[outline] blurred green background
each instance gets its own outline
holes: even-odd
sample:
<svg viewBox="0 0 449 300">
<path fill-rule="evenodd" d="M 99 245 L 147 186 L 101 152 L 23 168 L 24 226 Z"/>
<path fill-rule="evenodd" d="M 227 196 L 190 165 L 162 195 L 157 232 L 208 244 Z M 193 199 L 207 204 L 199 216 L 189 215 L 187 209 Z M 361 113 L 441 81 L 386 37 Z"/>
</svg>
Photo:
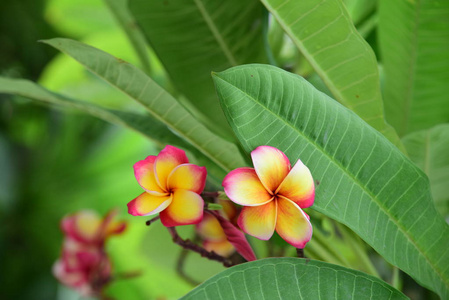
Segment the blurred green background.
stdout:
<svg viewBox="0 0 449 300">
<path fill-rule="evenodd" d="M 158 151 L 150 142 L 134 132 L 109 124 L 89 116 L 42 106 L 23 98 L 0 94 L 0 299 L 80 299 L 77 294 L 58 284 L 51 274 L 52 263 L 59 257 L 62 238 L 58 223 L 64 215 L 81 209 L 90 208 L 104 214 L 114 206 L 121 210 L 120 217 L 129 221 L 129 228 L 123 236 L 111 238 L 107 245 L 117 272 L 145 270 L 143 275 L 137 278 L 118 281 L 111 284 L 109 293 L 116 299 L 176 299 L 193 288 L 176 274 L 175 268 L 181 249 L 171 242 L 168 232 L 159 223 L 147 228 L 144 224 L 146 217 L 130 217 L 126 212 L 126 204 L 140 193 L 141 189 L 134 178 L 132 164 Z M 68 37 L 87 43 L 136 64 L 136 57 L 124 33 L 102 0 L 18 0 L 3 2 L 0 12 L 0 76 L 31 79 L 56 92 L 113 108 L 125 107 L 132 110 L 138 110 L 137 106 L 74 61 L 43 44 L 39 44 L 38 40 L 56 37 Z M 192 253 L 186 260 L 186 271 L 194 269 L 193 279 L 203 280 L 224 269 L 218 263 L 205 260 Z M 163 83 L 164 77 L 156 59 L 152 55 L 153 77 Z M 192 227 L 180 231 L 186 238 L 192 234 Z"/>
</svg>

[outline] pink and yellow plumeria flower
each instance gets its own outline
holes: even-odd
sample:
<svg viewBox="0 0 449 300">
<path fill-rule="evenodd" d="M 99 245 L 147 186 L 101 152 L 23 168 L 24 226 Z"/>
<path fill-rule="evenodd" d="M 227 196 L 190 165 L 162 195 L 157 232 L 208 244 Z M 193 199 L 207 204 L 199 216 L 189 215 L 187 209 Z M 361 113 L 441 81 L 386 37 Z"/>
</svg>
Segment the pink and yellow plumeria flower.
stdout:
<svg viewBox="0 0 449 300">
<path fill-rule="evenodd" d="M 62 283 L 76 290 L 84 296 L 94 296 L 99 295 L 104 285 L 110 281 L 112 268 L 110 261 L 104 248 L 105 241 L 112 235 L 119 234 L 125 230 L 126 226 L 126 222 L 113 220 L 119 211 L 112 210 L 103 218 L 93 211 L 89 210 L 84 210 L 64 217 L 61 223 L 61 228 L 65 236 L 61 256 L 56 262 L 53 267 L 54 276 Z"/>
<path fill-rule="evenodd" d="M 111 278 L 111 263 L 101 247 L 83 244 L 74 240 L 67 236 L 63 245 L 62 256 L 53 266 L 53 274 L 60 282 L 67 286 L 72 288 L 77 291 L 83 296 L 94 296 L 99 294 L 103 285 L 108 283 Z"/>
<path fill-rule="evenodd" d="M 304 248 L 305 244 L 311 239 L 312 229 L 308 215 L 301 209 L 311 206 L 314 201 L 315 190 L 313 179 L 309 170 L 299 159 L 292 169 L 288 158 L 284 153 L 274 147 L 266 146 L 259 146 L 250 154 L 255 168 L 239 168 L 230 172 L 223 181 L 223 185 L 226 195 L 234 202 L 244 206 L 238 220 L 238 224 L 243 231 L 262 240 L 269 240 L 275 231 L 287 242 L 297 248 Z"/>
<path fill-rule="evenodd" d="M 164 226 L 169 227 L 199 223 L 203 217 L 203 211 L 204 201 L 200 195 L 204 189 L 207 173 L 206 168 L 189 163 L 188 159 L 184 151 L 175 147 L 168 145 L 156 156 L 149 156 L 144 160 L 138 161 L 134 166 L 134 172 L 138 183 L 146 191 L 130 202 L 128 204 L 128 212 L 135 216 L 145 216 L 160 213 L 160 218 Z"/>
<path fill-rule="evenodd" d="M 213 215 L 206 213 L 202 221 L 196 225 L 196 229 L 199 234 L 203 240 L 202 246 L 208 251 L 213 251 L 218 254 L 226 257 L 233 253 L 235 250 L 234 246 L 228 241 L 225 233 L 219 222 Z"/>
<path fill-rule="evenodd" d="M 64 233 L 73 240 L 86 244 L 96 244 L 101 245 L 109 236 L 122 233 L 126 227 L 126 222 L 113 220 L 119 212 L 116 210 L 112 210 L 103 218 L 94 211 L 90 210 L 83 210 L 68 216 L 64 217 L 61 223 L 61 227 Z"/>
</svg>

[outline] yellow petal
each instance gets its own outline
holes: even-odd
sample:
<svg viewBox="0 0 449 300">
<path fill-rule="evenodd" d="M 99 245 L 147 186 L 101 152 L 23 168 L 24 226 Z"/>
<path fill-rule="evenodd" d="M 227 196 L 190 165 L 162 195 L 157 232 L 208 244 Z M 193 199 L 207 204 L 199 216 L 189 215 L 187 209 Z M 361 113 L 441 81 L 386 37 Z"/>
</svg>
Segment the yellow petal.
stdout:
<svg viewBox="0 0 449 300">
<path fill-rule="evenodd" d="M 310 241 L 312 234 L 312 227 L 307 217 L 298 205 L 291 201 L 283 197 L 279 197 L 276 201 L 278 206 L 278 212 L 276 226 L 276 232 L 287 242 L 297 248 L 304 248 L 307 242 Z"/>
<path fill-rule="evenodd" d="M 228 241 L 228 240 L 224 239 L 222 240 L 214 241 L 210 240 L 206 240 L 203 242 L 203 246 L 206 250 L 211 252 L 212 251 L 222 256 L 227 257 L 232 254 L 235 250 L 234 246 Z"/>
<path fill-rule="evenodd" d="M 205 213 L 201 222 L 196 225 L 196 229 L 200 236 L 204 239 L 206 239 L 210 241 L 217 241 L 226 240 L 226 236 L 224 231 L 217 219 L 209 213 Z"/>
<path fill-rule="evenodd" d="M 276 193 L 296 203 L 299 207 L 304 208 L 308 207 L 312 205 L 314 201 L 315 191 L 313 178 L 309 170 L 299 159 L 294 167 L 290 171 L 289 173 L 279 187 Z"/>
<path fill-rule="evenodd" d="M 248 206 L 244 207 L 241 212 L 238 220 L 238 224 L 241 229 L 246 233 L 262 240 L 266 240 L 270 239 L 273 234 L 275 229 L 276 219 L 276 213 L 277 209 L 276 205 L 276 201 L 273 200 L 263 205 L 250 207 Z"/>
<path fill-rule="evenodd" d="M 169 175 L 173 170 L 176 166 L 183 164 L 188 163 L 188 159 L 184 151 L 173 146 L 167 145 L 158 155 L 154 162 L 154 168 L 156 176 L 156 180 L 161 189 L 167 191 L 167 180 Z"/>
<path fill-rule="evenodd" d="M 160 212 L 167 208 L 172 201 L 172 196 L 158 196 L 154 195 L 144 192 L 132 201 L 128 203 L 128 213 L 135 216 L 145 216 L 155 214 Z"/>
<path fill-rule="evenodd" d="M 196 165 L 192 164 L 183 164 L 176 167 L 170 174 L 168 178 L 168 190 L 179 189 L 189 190 L 191 191 L 200 194 L 204 189 L 206 181 L 207 172 L 205 167 L 200 167 Z"/>
<path fill-rule="evenodd" d="M 184 225 L 197 224 L 202 220 L 203 216 L 203 210 L 204 202 L 202 198 L 198 194 L 188 190 L 176 189 L 172 195 L 172 202 L 165 210 L 160 213 L 161 222 L 162 222 L 164 226 L 169 227 Z"/>
<path fill-rule="evenodd" d="M 281 151 L 273 147 L 269 146 L 260 146 L 251 152 L 251 155 L 255 170 L 260 180 L 267 190 L 273 194 L 290 171 L 291 166 L 289 161 L 285 154 Z"/>
<path fill-rule="evenodd" d="M 144 160 L 139 161 L 133 165 L 135 176 L 140 186 L 150 193 L 150 194 L 161 195 L 165 193 L 157 183 L 155 175 L 154 166 L 154 162 L 157 156 L 149 156 Z"/>
<path fill-rule="evenodd" d="M 264 204 L 271 200 L 273 196 L 269 194 L 262 184 L 253 168 L 238 168 L 227 174 L 222 183 L 226 195 L 235 203 L 246 206 L 255 206 Z"/>
</svg>

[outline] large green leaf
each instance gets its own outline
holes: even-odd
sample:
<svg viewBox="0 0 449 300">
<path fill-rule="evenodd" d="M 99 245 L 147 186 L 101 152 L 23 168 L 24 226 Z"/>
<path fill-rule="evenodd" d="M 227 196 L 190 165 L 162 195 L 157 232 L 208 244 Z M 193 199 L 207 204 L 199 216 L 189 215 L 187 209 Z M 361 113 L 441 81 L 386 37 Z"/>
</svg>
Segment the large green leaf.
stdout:
<svg viewBox="0 0 449 300">
<path fill-rule="evenodd" d="M 309 0 L 296 1 L 280 0 L 261 0 L 267 8 L 276 18 L 283 28 L 323 80 L 337 100 L 356 113 L 369 124 L 381 132 L 397 146 L 402 147 L 401 143 L 392 127 L 387 124 L 384 119 L 382 98 L 380 89 L 378 68 L 375 56 L 371 48 L 359 34 L 353 24 L 341 0 L 325 0 L 321 1 Z"/>
<path fill-rule="evenodd" d="M 433 1 L 427 0 L 405 1 L 399 1 L 381 0 L 379 4 L 379 40 L 381 55 L 385 73 L 385 98 L 386 118 L 396 129 L 401 136 L 417 130 L 429 128 L 437 124 L 449 121 L 449 110 L 447 90 L 447 83 L 449 79 L 449 1 Z"/>
<path fill-rule="evenodd" d="M 139 69 L 124 61 L 90 46 L 68 39 L 59 38 L 43 41 L 69 55 L 91 71 L 134 100 L 143 105 L 154 118 L 164 124 L 176 134 L 181 137 L 226 172 L 245 164 L 244 160 L 235 144 L 228 142 L 217 136 L 196 119 L 174 98 Z"/>
<path fill-rule="evenodd" d="M 209 174 L 213 176 L 215 180 L 215 184 L 219 184 L 223 176 L 226 175 L 226 171 L 222 169 L 196 148 L 182 139 L 167 128 L 167 126 L 148 115 L 127 112 L 109 109 L 93 104 L 87 102 L 74 100 L 56 93 L 51 92 L 28 80 L 4 78 L 0 77 L 0 93 L 5 93 L 17 95 L 25 97 L 42 102 L 79 110 L 111 123 L 129 128 L 143 135 L 162 147 L 166 144 L 174 145 L 185 149 L 194 154 L 200 164 L 207 166 Z"/>
<path fill-rule="evenodd" d="M 210 121 L 208 125 L 216 131 L 226 135 L 231 132 L 219 104 L 210 75 L 211 71 L 220 71 L 236 65 L 253 62 L 263 62 L 262 23 L 262 11 L 263 7 L 258 0 L 238 0 L 216 1 L 191 0 L 150 1 L 142 0 L 129 0 L 130 9 L 145 33 L 152 47 L 163 64 L 177 88 L 193 103 L 195 108 Z M 224 132 L 228 128 L 228 133 Z"/>
<path fill-rule="evenodd" d="M 257 65 L 234 67 L 214 76 L 215 84 L 226 115 L 240 141 L 248 152 L 260 145 L 271 145 L 285 152 L 293 163 L 300 158 L 310 169 L 314 178 L 320 182 L 317 188 L 314 209 L 348 226 L 390 262 L 402 269 L 422 284 L 436 291 L 444 298 L 449 296 L 449 227 L 439 215 L 432 204 L 429 185 L 427 177 L 391 143 L 352 112 L 316 89 L 301 77 L 271 66 Z"/>
<path fill-rule="evenodd" d="M 449 217 L 449 192 L 448 194 L 449 179 L 449 124 L 443 124 L 434 127 L 428 130 L 423 130 L 409 134 L 402 139 L 411 160 L 417 164 L 429 177 L 432 194 L 436 207 L 443 216 Z"/>
<path fill-rule="evenodd" d="M 379 279 L 362 272 L 314 260 L 294 258 L 269 258 L 235 266 L 222 272 L 208 280 L 183 297 L 182 300 L 217 299 L 271 299 L 374 299 L 408 299 L 400 292 Z"/>
</svg>

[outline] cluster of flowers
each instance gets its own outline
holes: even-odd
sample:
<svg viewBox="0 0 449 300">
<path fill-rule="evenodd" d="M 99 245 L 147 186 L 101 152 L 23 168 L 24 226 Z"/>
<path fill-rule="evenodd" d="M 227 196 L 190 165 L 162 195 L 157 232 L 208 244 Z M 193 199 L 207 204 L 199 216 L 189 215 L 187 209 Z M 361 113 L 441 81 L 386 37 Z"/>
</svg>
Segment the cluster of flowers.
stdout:
<svg viewBox="0 0 449 300">
<path fill-rule="evenodd" d="M 116 211 L 111 211 L 103 219 L 93 211 L 85 210 L 65 217 L 61 223 L 61 228 L 64 234 L 64 241 L 61 256 L 56 262 L 53 267 L 54 276 L 62 283 L 76 290 L 83 296 L 100 296 L 102 289 L 111 280 L 112 268 L 111 263 L 105 251 L 104 246 L 107 239 L 112 235 L 122 233 L 126 227 L 126 223 L 113 220 L 117 213 Z"/>
<path fill-rule="evenodd" d="M 255 256 L 241 231 L 237 229 L 237 224 L 243 232 L 263 240 L 268 240 L 276 232 L 287 242 L 297 248 L 303 248 L 311 238 L 312 228 L 309 217 L 302 209 L 311 206 L 314 201 L 315 189 L 313 179 L 309 170 L 300 160 L 292 167 L 286 155 L 278 149 L 268 146 L 257 147 L 251 154 L 254 168 L 244 167 L 236 169 L 227 174 L 222 183 L 226 195 L 230 200 L 216 199 L 223 209 L 219 212 L 204 211 L 203 191 L 205 187 L 207 174 L 206 168 L 190 163 L 184 151 L 172 146 L 167 146 L 156 156 L 149 156 L 133 165 L 135 176 L 144 192 L 128 204 L 128 212 L 135 216 L 145 216 L 159 213 L 159 217 L 163 225 L 167 227 L 196 224 L 196 230 L 203 240 L 203 248 L 207 251 L 226 257 L 236 251 L 247 260 L 256 260 Z M 75 289 L 85 296 L 100 296 L 104 286 L 111 281 L 111 263 L 104 249 L 105 241 L 110 235 L 122 233 L 126 226 L 124 222 L 113 221 L 116 212 L 111 212 L 102 218 L 92 211 L 83 211 L 63 218 L 61 226 L 65 236 L 61 258 L 54 264 L 54 274 L 64 284 Z"/>
<path fill-rule="evenodd" d="M 311 206 L 314 200 L 315 191 L 313 179 L 309 170 L 300 160 L 292 167 L 286 155 L 278 149 L 268 146 L 258 146 L 251 154 L 254 168 L 243 167 L 232 171 L 224 178 L 223 185 L 226 195 L 235 203 L 244 207 L 238 218 L 239 227 L 246 233 L 263 240 L 269 240 L 275 231 L 286 241 L 297 248 L 303 248 L 310 239 L 312 234 L 312 229 L 308 215 L 301 209 Z M 200 196 L 204 188 L 207 174 L 206 169 L 190 163 L 184 151 L 172 146 L 167 146 L 156 156 L 150 156 L 134 165 L 134 170 L 137 181 L 145 191 L 135 199 L 128 203 L 128 212 L 135 216 L 145 216 L 159 213 L 162 223 L 167 227 L 200 223 L 203 218 L 204 199 Z M 217 224 L 210 216 L 206 215 L 205 223 Z M 200 231 L 207 232 L 204 226 L 199 225 Z M 218 237 L 222 234 L 220 230 Z"/>
</svg>

